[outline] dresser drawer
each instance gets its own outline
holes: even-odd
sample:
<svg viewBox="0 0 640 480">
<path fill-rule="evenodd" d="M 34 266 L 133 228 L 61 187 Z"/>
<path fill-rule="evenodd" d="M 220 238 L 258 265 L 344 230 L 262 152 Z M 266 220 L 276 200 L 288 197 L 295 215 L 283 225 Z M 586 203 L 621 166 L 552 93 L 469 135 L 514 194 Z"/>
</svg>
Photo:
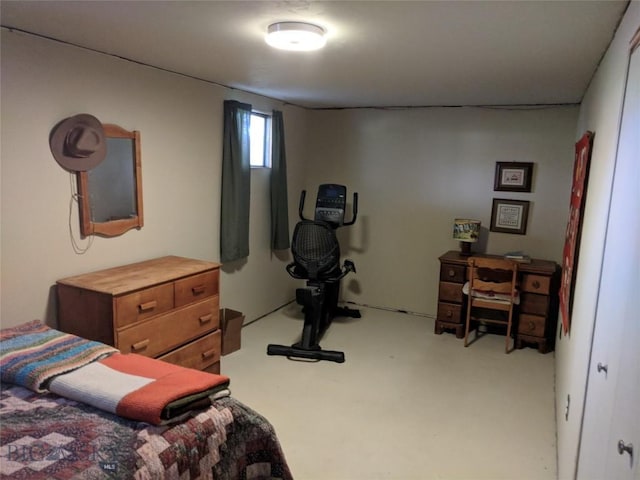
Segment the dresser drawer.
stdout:
<svg viewBox="0 0 640 480">
<path fill-rule="evenodd" d="M 164 361 L 182 366 L 199 370 L 204 370 L 219 362 L 221 354 L 221 331 L 218 330 L 158 358 Z"/>
<path fill-rule="evenodd" d="M 174 308 L 174 288 L 173 283 L 167 283 L 115 298 L 115 327 L 120 328 L 168 311 Z"/>
<path fill-rule="evenodd" d="M 116 347 L 123 353 L 136 353 L 152 357 L 166 352 L 179 345 L 219 328 L 219 305 L 218 296 L 213 296 L 206 300 L 159 316 L 116 332 Z"/>
<path fill-rule="evenodd" d="M 527 314 L 522 314 L 519 316 L 518 333 L 520 334 L 540 337 L 544 337 L 545 333 L 545 327 L 546 317 Z"/>
<path fill-rule="evenodd" d="M 466 280 L 466 267 L 462 265 L 442 264 L 440 271 L 440 280 L 446 282 L 464 283 Z"/>
<path fill-rule="evenodd" d="M 218 293 L 219 274 L 219 270 L 215 270 L 209 272 L 203 273 L 179 280 L 175 281 L 175 301 L 176 307 L 186 305 L 213 295 Z"/>
<path fill-rule="evenodd" d="M 204 369 L 205 372 L 216 374 L 220 374 L 220 362 L 218 362 L 211 365 Z"/>
<path fill-rule="evenodd" d="M 529 292 L 546 295 L 550 293 L 551 277 L 539 275 L 529 274 L 523 274 L 521 284 L 521 290 L 525 292 Z"/>
<path fill-rule="evenodd" d="M 445 282 L 441 281 L 439 285 L 439 300 L 446 302 L 457 303 L 462 303 L 463 297 L 462 288 L 462 284 L 456 283 Z"/>
<path fill-rule="evenodd" d="M 546 316 L 548 311 L 549 303 L 549 297 L 545 295 L 542 295 L 531 293 L 522 292 L 521 296 L 520 311 L 523 313 L 528 313 L 537 315 Z"/>
<path fill-rule="evenodd" d="M 450 323 L 463 323 L 462 312 L 462 306 L 459 304 L 454 304 L 438 302 L 437 320 Z"/>
</svg>

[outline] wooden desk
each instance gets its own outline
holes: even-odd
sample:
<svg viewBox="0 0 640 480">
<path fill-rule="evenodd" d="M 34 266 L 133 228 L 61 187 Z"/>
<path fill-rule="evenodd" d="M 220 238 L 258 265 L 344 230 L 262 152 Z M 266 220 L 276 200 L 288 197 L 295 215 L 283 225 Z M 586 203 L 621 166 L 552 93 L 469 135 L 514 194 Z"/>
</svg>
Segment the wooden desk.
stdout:
<svg viewBox="0 0 640 480">
<path fill-rule="evenodd" d="M 546 353 L 554 349 L 555 321 L 557 317 L 560 269 L 556 263 L 548 260 L 532 259 L 530 263 L 519 263 L 521 300 L 516 317 L 516 347 L 521 348 L 526 344 L 536 344 L 540 353 Z M 437 318 L 435 324 L 435 333 L 440 334 L 446 330 L 454 330 L 457 338 L 463 338 L 466 315 L 466 298 L 462 292 L 462 287 L 467 279 L 467 262 L 469 257 L 460 255 L 460 251 L 449 251 L 439 257 L 440 269 Z M 475 254 L 473 256 L 502 258 L 500 255 Z"/>
</svg>

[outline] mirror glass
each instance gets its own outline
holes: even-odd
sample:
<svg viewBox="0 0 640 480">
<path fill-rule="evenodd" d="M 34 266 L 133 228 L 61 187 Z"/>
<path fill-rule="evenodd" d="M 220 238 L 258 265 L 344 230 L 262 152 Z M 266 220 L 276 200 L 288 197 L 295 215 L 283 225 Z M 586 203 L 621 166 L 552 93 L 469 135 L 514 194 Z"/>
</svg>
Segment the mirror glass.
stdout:
<svg viewBox="0 0 640 480">
<path fill-rule="evenodd" d="M 97 167 L 85 172 L 78 172 L 78 182 L 81 234 L 85 236 L 96 234 L 109 237 L 119 235 L 133 228 L 141 228 L 143 224 L 141 179 L 140 136 L 138 131 L 127 131 L 116 125 L 104 124 L 107 147 L 107 156 Z"/>
</svg>

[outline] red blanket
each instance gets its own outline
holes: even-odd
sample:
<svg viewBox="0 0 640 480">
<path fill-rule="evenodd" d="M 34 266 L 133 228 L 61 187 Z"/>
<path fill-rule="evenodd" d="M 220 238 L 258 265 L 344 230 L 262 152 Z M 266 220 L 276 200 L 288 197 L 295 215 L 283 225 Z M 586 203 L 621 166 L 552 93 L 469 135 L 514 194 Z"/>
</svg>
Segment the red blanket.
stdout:
<svg viewBox="0 0 640 480">
<path fill-rule="evenodd" d="M 80 368 L 70 373 L 58 376 L 51 381 L 49 390 L 59 395 L 88 404 L 123 417 L 158 425 L 179 417 L 197 408 L 202 408 L 211 404 L 212 397 L 229 386 L 229 377 L 212 374 L 171 364 L 158 360 L 135 354 L 116 354 Z"/>
</svg>

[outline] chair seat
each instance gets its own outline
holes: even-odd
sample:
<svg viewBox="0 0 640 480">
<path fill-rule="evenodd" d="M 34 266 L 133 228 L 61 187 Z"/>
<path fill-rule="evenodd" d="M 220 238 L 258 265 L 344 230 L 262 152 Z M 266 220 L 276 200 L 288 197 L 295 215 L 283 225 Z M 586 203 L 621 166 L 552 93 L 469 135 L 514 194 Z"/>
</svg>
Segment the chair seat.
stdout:
<svg viewBox="0 0 640 480">
<path fill-rule="evenodd" d="M 511 304 L 511 296 L 507 294 L 496 293 L 491 291 L 485 291 L 473 289 L 471 293 L 472 299 L 477 299 L 494 304 L 503 304 L 507 306 Z M 469 295 L 469 282 L 466 282 L 463 287 L 463 292 L 465 295 Z M 519 291 L 513 299 L 513 304 L 519 305 L 520 301 Z M 479 307 L 481 302 L 477 302 L 476 305 Z"/>
</svg>

